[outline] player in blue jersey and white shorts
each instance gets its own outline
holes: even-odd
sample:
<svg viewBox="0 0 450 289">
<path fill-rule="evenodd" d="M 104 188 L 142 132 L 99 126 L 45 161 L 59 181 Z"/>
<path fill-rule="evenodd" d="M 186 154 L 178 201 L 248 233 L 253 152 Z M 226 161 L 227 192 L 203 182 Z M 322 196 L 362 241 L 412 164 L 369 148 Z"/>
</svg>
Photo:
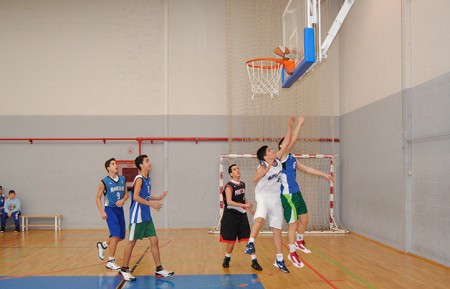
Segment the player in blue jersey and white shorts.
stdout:
<svg viewBox="0 0 450 289">
<path fill-rule="evenodd" d="M 106 220 L 110 233 L 110 238 L 106 241 L 97 243 L 98 255 L 99 259 L 104 260 L 104 250 L 109 247 L 109 256 L 106 268 L 113 270 L 119 270 L 120 266 L 116 264 L 115 255 L 117 244 L 125 238 L 126 232 L 126 227 L 123 206 L 128 197 L 128 193 L 126 190 L 126 181 L 124 176 L 118 176 L 118 165 L 115 159 L 111 158 L 105 162 L 105 167 L 108 173 L 106 177 L 101 180 L 98 189 L 96 199 L 96 203 L 101 215 L 101 218 Z M 104 197 L 104 207 L 102 203 L 102 194 Z"/>
<path fill-rule="evenodd" d="M 256 253 L 254 242 L 259 232 L 264 225 L 266 219 L 268 218 L 270 226 L 273 232 L 273 236 L 276 252 L 276 260 L 273 265 L 285 273 L 289 273 L 284 261 L 282 252 L 281 233 L 283 218 L 283 211 L 280 197 L 281 185 L 281 163 L 279 159 L 285 152 L 285 148 L 276 153 L 267 146 L 262 146 L 257 152 L 257 156 L 260 162 L 253 180 L 254 183 L 257 183 L 255 190 L 255 198 L 257 205 L 256 211 L 254 215 L 254 222 L 252 226 L 249 240 L 246 248 L 245 253 L 250 254 Z M 296 118 L 290 117 L 285 139 L 289 140 L 291 136 L 292 126 Z"/>
<path fill-rule="evenodd" d="M 132 194 L 132 203 L 130 209 L 130 217 L 129 240 L 125 248 L 124 255 L 123 265 L 120 269 L 121 276 L 127 281 L 131 281 L 136 279 L 132 274 L 129 268 L 129 263 L 133 249 L 137 240 L 148 238 L 151 244 L 151 251 L 156 266 L 155 277 L 158 278 L 173 276 L 174 272 L 166 270 L 162 265 L 160 259 L 160 254 L 157 236 L 149 207 L 159 210 L 163 207 L 159 201 L 163 200 L 168 195 L 167 191 L 163 192 L 160 196 L 156 197 L 151 196 L 151 182 L 149 174 L 152 168 L 150 160 L 147 155 L 140 155 L 135 160 L 135 164 L 139 171 L 133 183 Z"/>
<path fill-rule="evenodd" d="M 296 142 L 299 136 L 301 128 L 304 122 L 304 117 L 300 116 L 297 124 L 293 131 L 290 141 L 284 138 L 280 140 L 279 145 L 280 150 L 284 149 L 285 153 L 282 157 L 282 173 L 281 200 L 283 207 L 285 220 L 288 224 L 288 244 L 290 252 L 288 259 L 292 262 L 295 267 L 300 268 L 305 266 L 296 253 L 296 249 L 306 253 L 311 253 L 311 251 L 305 247 L 304 235 L 309 217 L 306 204 L 301 193 L 300 188 L 296 180 L 297 172 L 295 171 L 300 170 L 306 173 L 323 177 L 332 182 L 335 180 L 331 174 L 327 174 L 297 162 L 296 158 L 290 153 Z M 295 242 L 295 235 L 298 237 Z"/>
</svg>

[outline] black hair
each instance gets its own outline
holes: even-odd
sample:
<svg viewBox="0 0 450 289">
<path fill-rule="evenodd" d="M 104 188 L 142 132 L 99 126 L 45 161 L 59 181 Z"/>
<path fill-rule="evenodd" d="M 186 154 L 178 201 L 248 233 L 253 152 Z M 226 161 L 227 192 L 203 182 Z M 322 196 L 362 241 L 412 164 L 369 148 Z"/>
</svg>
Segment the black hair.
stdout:
<svg viewBox="0 0 450 289">
<path fill-rule="evenodd" d="M 281 145 L 283 142 L 285 138 L 284 137 L 279 141 L 278 145 L 278 149 L 281 149 Z"/>
<path fill-rule="evenodd" d="M 17 193 L 13 190 L 11 190 L 10 189 L 9 194 L 13 193 L 15 194 Z"/>
<path fill-rule="evenodd" d="M 264 156 L 266 156 L 266 152 L 268 147 L 269 146 L 265 145 L 261 147 L 260 147 L 257 152 L 257 157 L 260 161 L 264 161 Z"/>
<path fill-rule="evenodd" d="M 228 173 L 231 174 L 232 170 L 233 167 L 238 165 L 236 164 L 231 164 L 228 169 Z"/>
<path fill-rule="evenodd" d="M 138 167 L 138 170 L 141 170 L 141 165 L 142 165 L 145 158 L 149 158 L 148 157 L 147 155 L 142 155 L 138 156 L 135 160 L 135 165 L 137 169 Z"/>
<path fill-rule="evenodd" d="M 112 161 L 116 161 L 115 158 L 112 158 L 108 159 L 105 163 L 105 168 L 108 172 L 108 167 L 109 167 Z"/>
</svg>

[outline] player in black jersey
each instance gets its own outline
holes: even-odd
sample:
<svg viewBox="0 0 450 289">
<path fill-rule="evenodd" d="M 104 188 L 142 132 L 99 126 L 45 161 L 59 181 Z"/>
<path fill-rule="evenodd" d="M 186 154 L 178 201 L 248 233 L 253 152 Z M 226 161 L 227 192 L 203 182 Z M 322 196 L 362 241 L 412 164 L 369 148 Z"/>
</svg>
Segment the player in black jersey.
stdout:
<svg viewBox="0 0 450 289">
<path fill-rule="evenodd" d="M 239 242 L 247 242 L 250 235 L 250 227 L 246 212 L 248 208 L 252 214 L 254 214 L 253 205 L 245 199 L 245 183 L 240 180 L 240 171 L 236 163 L 229 166 L 228 171 L 232 179 L 226 184 L 222 193 L 224 201 L 224 211 L 221 221 L 220 238 L 220 242 L 227 243 L 225 258 L 224 258 L 222 266 L 228 269 L 232 253 L 237 238 Z M 252 260 L 251 267 L 256 270 L 261 271 L 262 267 L 258 264 L 255 253 L 250 256 Z"/>
</svg>

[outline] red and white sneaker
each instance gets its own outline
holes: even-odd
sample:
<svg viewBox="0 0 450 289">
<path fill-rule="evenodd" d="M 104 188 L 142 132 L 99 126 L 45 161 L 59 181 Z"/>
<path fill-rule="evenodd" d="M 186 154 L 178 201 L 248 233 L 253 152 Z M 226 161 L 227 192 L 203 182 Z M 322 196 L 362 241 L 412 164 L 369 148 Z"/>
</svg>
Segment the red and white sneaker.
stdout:
<svg viewBox="0 0 450 289">
<path fill-rule="evenodd" d="M 311 253 L 311 251 L 305 247 L 305 242 L 304 240 L 300 240 L 295 243 L 295 245 L 296 249 L 302 251 L 302 252 L 307 254 Z"/>
<path fill-rule="evenodd" d="M 296 252 L 292 252 L 286 257 L 292 262 L 294 266 L 298 268 L 302 268 L 304 265 L 304 264 L 299 257 Z"/>
</svg>

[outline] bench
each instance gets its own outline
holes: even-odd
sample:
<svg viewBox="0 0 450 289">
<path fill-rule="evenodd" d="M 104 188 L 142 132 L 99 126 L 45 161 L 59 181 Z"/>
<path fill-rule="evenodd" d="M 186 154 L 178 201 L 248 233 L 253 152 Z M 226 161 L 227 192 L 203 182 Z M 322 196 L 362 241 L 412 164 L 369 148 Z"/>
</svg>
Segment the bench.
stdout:
<svg viewBox="0 0 450 289">
<path fill-rule="evenodd" d="M 56 231 L 60 231 L 61 229 L 61 221 L 62 215 L 60 214 L 23 214 L 25 215 L 21 215 L 22 231 L 23 231 L 27 230 L 28 232 L 29 227 L 54 227 L 55 232 Z M 48 218 L 54 219 L 54 223 L 36 224 L 29 224 L 29 219 L 50 219 Z"/>
</svg>

